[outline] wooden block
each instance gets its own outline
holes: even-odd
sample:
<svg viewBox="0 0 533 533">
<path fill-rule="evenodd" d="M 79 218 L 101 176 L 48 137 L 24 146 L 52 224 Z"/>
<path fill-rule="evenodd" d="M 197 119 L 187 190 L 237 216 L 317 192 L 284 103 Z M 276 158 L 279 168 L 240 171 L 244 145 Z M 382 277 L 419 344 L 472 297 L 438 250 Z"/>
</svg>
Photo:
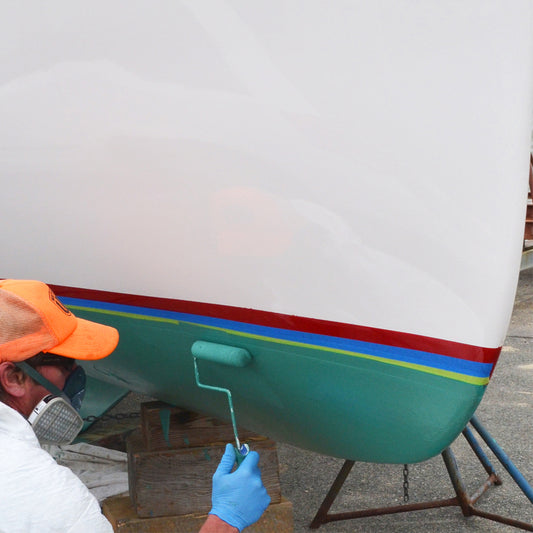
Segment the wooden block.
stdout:
<svg viewBox="0 0 533 533">
<path fill-rule="evenodd" d="M 208 512 L 211 506 L 211 498 L 212 476 L 224 452 L 224 445 L 168 449 L 161 451 L 146 451 L 141 436 L 133 433 L 128 439 L 128 462 L 130 495 L 138 515 L 142 517 L 177 515 Z M 281 501 L 281 490 L 279 476 L 279 469 L 276 446 L 273 441 L 266 439 L 254 443 L 253 447 L 260 455 L 260 465 L 263 482 L 274 504 Z"/>
<path fill-rule="evenodd" d="M 192 533 L 198 533 L 208 514 L 194 514 L 149 518 L 142 518 L 138 517 L 132 504 L 128 497 L 115 496 L 104 501 L 102 507 L 103 513 L 111 524 L 115 533 L 165 533 L 169 532 Z M 245 529 L 246 533 L 292 533 L 294 528 L 292 503 L 284 499 L 279 503 L 270 505 L 259 521 Z"/>
<path fill-rule="evenodd" d="M 232 424 L 224 421 L 179 408 L 159 401 L 153 401 L 141 404 L 141 426 L 145 447 L 147 451 L 163 450 L 171 448 L 193 447 L 207 445 L 224 444 L 235 440 Z M 238 428 L 239 439 L 245 442 L 260 440 L 265 438 L 242 428 Z"/>
</svg>

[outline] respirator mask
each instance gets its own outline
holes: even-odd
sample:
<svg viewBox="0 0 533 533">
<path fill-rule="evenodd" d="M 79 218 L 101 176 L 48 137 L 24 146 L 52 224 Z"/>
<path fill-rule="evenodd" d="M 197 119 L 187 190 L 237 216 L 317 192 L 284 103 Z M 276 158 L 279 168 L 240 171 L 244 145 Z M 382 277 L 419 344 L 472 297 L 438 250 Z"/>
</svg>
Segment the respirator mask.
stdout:
<svg viewBox="0 0 533 533">
<path fill-rule="evenodd" d="M 83 426 L 83 420 L 78 412 L 85 393 L 86 376 L 82 367 L 78 366 L 69 374 L 62 391 L 27 363 L 21 362 L 16 365 L 38 383 L 51 392 L 36 405 L 28 419 L 38 439 L 41 444 L 70 444 L 80 432 Z"/>
</svg>

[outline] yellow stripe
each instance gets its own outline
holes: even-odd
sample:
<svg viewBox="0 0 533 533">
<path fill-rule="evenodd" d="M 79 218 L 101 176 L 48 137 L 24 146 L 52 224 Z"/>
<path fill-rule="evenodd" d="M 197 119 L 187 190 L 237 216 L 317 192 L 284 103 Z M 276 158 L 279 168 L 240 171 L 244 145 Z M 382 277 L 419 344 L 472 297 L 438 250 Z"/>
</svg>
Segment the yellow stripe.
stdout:
<svg viewBox="0 0 533 533">
<path fill-rule="evenodd" d="M 488 384 L 489 378 L 482 378 L 407 362 L 389 359 L 361 353 L 310 344 L 247 333 L 220 327 L 184 321 L 181 323 L 223 332 L 228 334 L 267 342 L 328 352 L 351 356 L 406 368 L 478 386 L 484 386 Z M 68 306 L 70 309 L 99 313 L 127 318 L 180 325 L 180 321 L 172 319 L 129 313 L 83 307 L 79 306 Z"/>
<path fill-rule="evenodd" d="M 483 386 L 489 383 L 489 378 L 482 378 L 444 370 L 412 363 L 384 358 L 367 354 L 309 344 L 246 333 L 224 328 L 200 324 L 184 322 L 184 323 L 215 330 L 243 337 L 286 345 L 336 353 L 375 361 L 411 369 L 475 385 Z"/>
<path fill-rule="evenodd" d="M 72 305 L 68 305 L 67 307 L 72 310 L 83 311 L 106 314 L 107 315 L 118 316 L 126 318 L 158 322 L 169 323 L 179 325 L 180 321 L 173 319 L 164 318 L 131 313 L 120 312 L 102 309 L 90 308 Z"/>
</svg>

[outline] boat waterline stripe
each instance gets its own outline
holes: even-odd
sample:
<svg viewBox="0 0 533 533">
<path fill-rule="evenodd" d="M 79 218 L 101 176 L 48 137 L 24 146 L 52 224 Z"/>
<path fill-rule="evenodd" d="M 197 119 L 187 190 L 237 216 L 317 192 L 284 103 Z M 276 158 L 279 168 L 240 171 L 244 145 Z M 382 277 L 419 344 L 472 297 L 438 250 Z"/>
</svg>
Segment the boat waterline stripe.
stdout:
<svg viewBox="0 0 533 533">
<path fill-rule="evenodd" d="M 197 316 L 225 319 L 233 322 L 258 326 L 263 326 L 283 330 L 293 331 L 297 334 L 307 333 L 371 343 L 447 356 L 454 358 L 495 365 L 501 352 L 501 347 L 480 346 L 413 333 L 390 330 L 370 326 L 332 321 L 321 318 L 285 314 L 278 311 L 270 311 L 211 303 L 105 291 L 64 286 L 52 285 L 51 287 L 57 296 L 75 299 L 82 301 L 118 304 L 132 308 L 153 309 L 187 314 Z"/>
<path fill-rule="evenodd" d="M 315 349 L 372 360 L 425 372 L 476 385 L 487 385 L 493 365 L 488 363 L 480 363 L 442 355 L 354 340 L 256 325 L 215 318 L 176 312 L 99 302 L 90 302 L 92 306 L 87 306 L 88 301 L 62 297 L 62 302 L 72 309 L 93 312 L 97 312 L 141 320 L 157 321 L 177 324 L 183 322 L 232 334 L 287 345 Z"/>
</svg>

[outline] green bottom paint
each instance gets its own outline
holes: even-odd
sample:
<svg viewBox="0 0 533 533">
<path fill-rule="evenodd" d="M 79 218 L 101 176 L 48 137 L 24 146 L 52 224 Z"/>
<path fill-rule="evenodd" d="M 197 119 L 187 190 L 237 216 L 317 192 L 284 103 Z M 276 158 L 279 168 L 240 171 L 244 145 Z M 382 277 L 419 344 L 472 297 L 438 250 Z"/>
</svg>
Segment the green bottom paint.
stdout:
<svg viewBox="0 0 533 533">
<path fill-rule="evenodd" d="M 131 315 L 124 315 L 74 308 L 78 316 L 112 325 L 120 331 L 120 345 L 109 358 L 84 364 L 89 375 L 100 380 L 153 396 L 175 405 L 230 420 L 227 399 L 221 394 L 199 388 L 196 384 L 191 349 L 194 342 L 199 340 L 246 349 L 253 358 L 246 367 L 235 367 L 204 360 L 198 361 L 203 382 L 231 390 L 238 425 L 284 442 L 325 454 L 360 461 L 396 463 L 415 463 L 437 455 L 457 437 L 473 414 L 483 395 L 485 387 L 413 369 L 312 347 L 280 344 L 263 338 L 249 338 L 223 330 L 170 320 L 148 320 Z"/>
</svg>

